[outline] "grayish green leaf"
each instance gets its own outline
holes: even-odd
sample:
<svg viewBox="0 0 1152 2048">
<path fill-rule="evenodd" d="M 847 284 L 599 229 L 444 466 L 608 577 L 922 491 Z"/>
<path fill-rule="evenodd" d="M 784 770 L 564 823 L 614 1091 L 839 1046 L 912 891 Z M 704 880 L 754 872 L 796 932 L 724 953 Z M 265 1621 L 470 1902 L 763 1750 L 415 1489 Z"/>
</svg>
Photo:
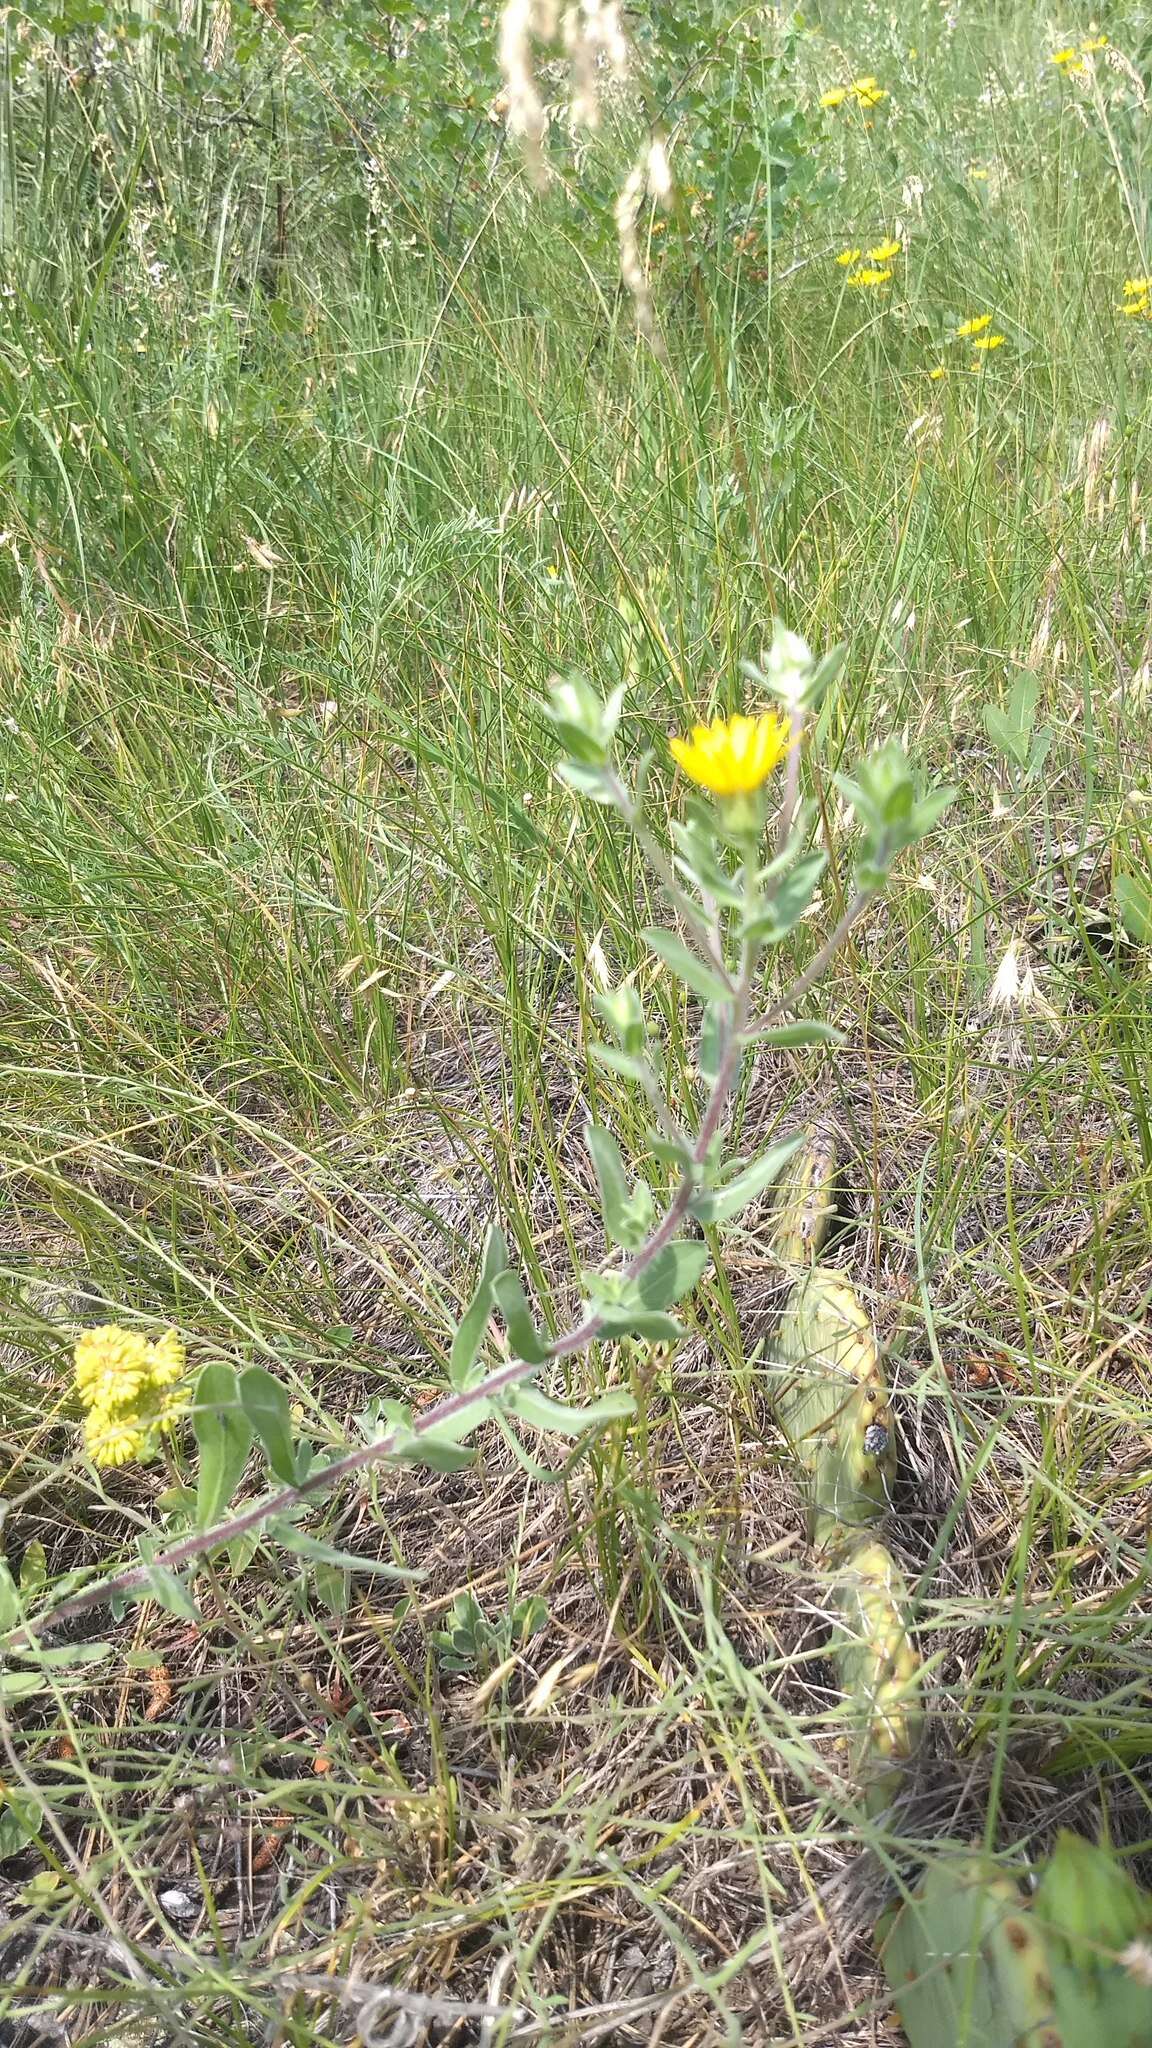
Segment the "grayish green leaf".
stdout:
<svg viewBox="0 0 1152 2048">
<path fill-rule="evenodd" d="M 260 1440 L 272 1472 L 289 1485 L 297 1483 L 298 1467 L 292 1427 L 290 1405 L 286 1391 L 275 1375 L 262 1366 L 254 1365 L 245 1370 L 239 1381 L 239 1395 L 245 1417 Z"/>
<path fill-rule="evenodd" d="M 675 935 L 660 928 L 646 928 L 641 935 L 648 945 L 669 968 L 675 976 L 696 993 L 711 1001 L 731 999 L 731 986 L 723 975 L 707 965 Z"/>
<path fill-rule="evenodd" d="M 548 1344 L 535 1328 L 524 1291 L 518 1276 L 509 1270 L 497 1276 L 493 1284 L 496 1301 L 504 1320 L 509 1342 L 516 1357 L 532 1364 L 543 1364 L 549 1356 Z"/>
<path fill-rule="evenodd" d="M 802 1133 L 769 1149 L 758 1159 L 721 1187 L 699 1190 L 691 1200 L 691 1213 L 702 1222 L 712 1224 L 727 1221 L 738 1214 L 775 1182 L 787 1161 L 804 1141 Z"/>
<path fill-rule="evenodd" d="M 241 1405 L 238 1378 L 233 1368 L 223 1363 L 210 1363 L 203 1368 L 197 1381 L 193 1412 L 193 1424 L 200 1453 L 196 1505 L 197 1524 L 204 1529 L 218 1521 L 231 1501 L 245 1466 L 252 1440 L 252 1426 Z"/>
</svg>

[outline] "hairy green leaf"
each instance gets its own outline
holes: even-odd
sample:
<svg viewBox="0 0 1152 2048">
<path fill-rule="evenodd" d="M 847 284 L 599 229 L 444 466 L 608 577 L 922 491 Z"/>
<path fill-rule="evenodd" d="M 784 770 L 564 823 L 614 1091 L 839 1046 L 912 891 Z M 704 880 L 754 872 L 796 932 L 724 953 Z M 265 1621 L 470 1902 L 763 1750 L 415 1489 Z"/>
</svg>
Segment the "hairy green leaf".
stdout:
<svg viewBox="0 0 1152 2048">
<path fill-rule="evenodd" d="M 260 1440 L 272 1472 L 287 1484 L 295 1484 L 298 1476 L 298 1465 L 292 1430 L 290 1406 L 286 1391 L 275 1375 L 262 1366 L 254 1365 L 245 1370 L 239 1381 L 239 1395 L 245 1417 Z"/>
<path fill-rule="evenodd" d="M 1116 874 L 1113 886 L 1116 903 L 1121 921 L 1128 936 L 1138 945 L 1152 945 L 1152 889 L 1147 880 L 1130 872 L 1121 871 Z"/>
<path fill-rule="evenodd" d="M 454 1336 L 449 1359 L 449 1382 L 454 1389 L 462 1389 L 470 1382 L 494 1303 L 493 1284 L 498 1275 L 508 1269 L 507 1247 L 502 1232 L 493 1225 L 487 1236 L 480 1275 L 476 1289 Z"/>
<path fill-rule="evenodd" d="M 606 1233 L 610 1241 L 627 1249 L 635 1249 L 643 1243 L 651 1226 L 653 1211 L 652 1195 L 645 1181 L 639 1181 L 634 1189 L 630 1189 L 621 1153 L 614 1137 L 602 1126 L 590 1124 L 586 1128 L 586 1138 L 595 1168 L 601 1195 Z"/>
<path fill-rule="evenodd" d="M 793 930 L 809 906 L 827 864 L 827 856 L 821 851 L 812 851 L 802 856 L 777 880 L 763 909 L 747 923 L 745 929 L 748 936 L 764 943 L 777 944 Z"/>
<path fill-rule="evenodd" d="M 169 1569 L 152 1564 L 149 1560 L 144 1560 L 147 1578 L 146 1588 L 136 1590 L 133 1597 L 137 1599 L 149 1599 L 185 1621 L 199 1622 L 200 1615 L 186 1582 Z"/>
<path fill-rule="evenodd" d="M 709 1000 L 731 1000 L 731 986 L 723 975 L 707 965 L 675 935 L 660 928 L 646 928 L 641 935 L 650 948 L 667 965 L 674 975 L 696 993 Z"/>
<path fill-rule="evenodd" d="M 628 1335 L 642 1338 L 649 1342 L 667 1345 L 675 1344 L 685 1335 L 684 1327 L 672 1316 L 636 1305 L 632 1307 L 622 1304 L 596 1305 L 601 1319 L 601 1336 L 608 1337 Z"/>
<path fill-rule="evenodd" d="M 362 1557 L 329 1544 L 288 1523 L 279 1522 L 269 1526 L 267 1536 L 282 1548 L 311 1562 L 353 1572 L 366 1572 L 388 1578 L 414 1582 L 426 1576 L 422 1571 L 409 1569 L 386 1561 Z"/>
<path fill-rule="evenodd" d="M 195 1518 L 202 1529 L 217 1522 L 231 1501 L 241 1478 L 252 1442 L 252 1426 L 241 1405 L 238 1378 L 234 1368 L 222 1363 L 211 1363 L 203 1367 L 197 1381 L 192 1421 L 200 1451 Z"/>
<path fill-rule="evenodd" d="M 11 1573 L 6 1563 L 0 1562 L 0 1631 L 9 1630 L 19 1621 L 21 1613 L 21 1602 Z"/>
<path fill-rule="evenodd" d="M 19 1584 L 22 1598 L 26 1600 L 41 1590 L 47 1580 L 47 1562 L 44 1544 L 38 1540 L 33 1540 L 26 1546 L 21 1563 Z"/>
<path fill-rule="evenodd" d="M 35 1672 L 5 1670 L 0 1672 L 0 1698 L 6 1701 L 23 1699 L 38 1695 L 47 1690 L 47 1682 Z"/>
<path fill-rule="evenodd" d="M 695 1289 L 712 1256 L 708 1246 L 700 1241 L 681 1240 L 663 1247 L 639 1275 L 629 1290 L 646 1310 L 663 1311 L 681 1300 Z"/>
<path fill-rule="evenodd" d="M 33 1662 L 42 1669 L 64 1669 L 75 1666 L 87 1666 L 101 1662 L 111 1654 L 113 1646 L 107 1642 L 78 1641 L 58 1648 L 46 1649 L 32 1642 L 24 1646 L 16 1653 L 22 1660 Z"/>
<path fill-rule="evenodd" d="M 517 1275 L 509 1270 L 497 1276 L 493 1284 L 496 1301 L 504 1320 L 509 1342 L 516 1357 L 532 1364 L 543 1364 L 549 1356 L 548 1344 L 535 1328 L 523 1287 Z"/>
<path fill-rule="evenodd" d="M 768 1149 L 764 1154 L 729 1181 L 717 1188 L 699 1190 L 693 1197 L 690 1205 L 691 1213 L 702 1222 L 712 1224 L 731 1220 L 775 1182 L 787 1161 L 804 1141 L 803 1133 Z"/>
<path fill-rule="evenodd" d="M 583 1405 L 561 1403 L 550 1398 L 534 1387 L 522 1386 L 510 1390 L 503 1403 L 506 1409 L 533 1427 L 568 1437 L 577 1437 L 588 1431 L 602 1428 L 635 1412 L 635 1400 L 625 1389 L 611 1390 L 598 1399 Z"/>
<path fill-rule="evenodd" d="M 760 1045 L 785 1048 L 818 1045 L 834 1047 L 843 1043 L 844 1032 L 820 1020 L 806 1020 L 771 1027 L 754 1034 L 754 1042 Z"/>
</svg>

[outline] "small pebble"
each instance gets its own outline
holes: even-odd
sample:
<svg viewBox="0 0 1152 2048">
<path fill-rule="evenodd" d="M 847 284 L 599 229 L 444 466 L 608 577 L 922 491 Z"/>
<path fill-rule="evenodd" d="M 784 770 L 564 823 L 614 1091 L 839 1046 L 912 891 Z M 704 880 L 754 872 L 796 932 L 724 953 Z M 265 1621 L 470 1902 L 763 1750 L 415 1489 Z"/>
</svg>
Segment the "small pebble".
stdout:
<svg viewBox="0 0 1152 2048">
<path fill-rule="evenodd" d="M 185 1920 L 194 1916 L 199 1909 L 197 1900 L 185 1890 L 174 1887 L 160 1892 L 158 1896 L 159 1904 L 167 1916 L 175 1920 Z"/>
</svg>

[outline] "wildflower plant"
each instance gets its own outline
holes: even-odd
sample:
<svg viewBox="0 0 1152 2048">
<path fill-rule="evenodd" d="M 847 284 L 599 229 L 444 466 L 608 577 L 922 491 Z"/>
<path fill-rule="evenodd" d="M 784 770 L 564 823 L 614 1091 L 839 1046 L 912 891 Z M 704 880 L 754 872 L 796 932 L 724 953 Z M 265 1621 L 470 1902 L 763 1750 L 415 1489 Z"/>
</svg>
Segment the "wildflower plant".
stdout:
<svg viewBox="0 0 1152 2048">
<path fill-rule="evenodd" d="M 151 1343 L 138 1333 L 111 1324 L 83 1331 L 74 1348 L 75 1389 L 84 1414 L 83 1436 L 86 1451 L 97 1466 L 116 1467 L 132 1462 L 146 1462 L 156 1455 L 161 1436 L 186 1415 L 189 1404 L 185 1344 L 174 1329 Z"/>
<path fill-rule="evenodd" d="M 891 738 L 833 781 L 856 821 L 851 871 L 837 874 L 828 895 L 840 908 L 831 928 L 790 981 L 782 966 L 830 867 L 804 760 L 815 718 L 842 672 L 843 647 L 817 661 L 802 638 L 778 624 L 762 665 L 746 664 L 744 674 L 768 707 L 700 723 L 670 741 L 669 758 L 690 786 L 667 838 L 652 793 L 654 758 L 645 754 L 628 777 L 616 753 L 623 689 L 604 698 L 581 676 L 554 681 L 545 711 L 563 752 L 557 773 L 575 794 L 615 815 L 647 859 L 667 899 L 674 922 L 641 933 L 655 970 L 671 977 L 695 1012 L 695 1083 L 686 1094 L 670 1084 L 659 1037 L 634 976 L 592 993 L 605 1033 L 590 1049 L 598 1067 L 635 1088 L 647 1111 L 646 1156 L 638 1173 L 606 1122 L 589 1122 L 585 1136 L 599 1191 L 607 1257 L 580 1277 L 580 1311 L 557 1335 L 548 1303 L 534 1311 L 498 1226 L 489 1230 L 473 1295 L 450 1338 L 442 1397 L 417 1412 L 403 1401 L 379 1400 L 361 1420 L 361 1440 L 325 1460 L 296 1438 L 286 1390 L 267 1368 L 211 1362 L 199 1374 L 191 1409 L 199 1453 L 198 1482 L 185 1533 L 114 1578 L 72 1594 L 51 1612 L 53 1624 L 110 1596 L 143 1594 L 189 1612 L 188 1575 L 205 1556 L 256 1537 L 322 1564 L 394 1572 L 332 1548 L 299 1526 L 306 1502 L 381 1461 L 449 1470 L 471 1463 L 479 1426 L 495 1428 L 535 1479 L 553 1477 L 528 1448 L 534 1433 L 573 1440 L 575 1457 L 594 1434 L 631 1417 L 636 1399 L 631 1387 L 613 1383 L 595 1401 L 561 1402 L 535 1382 L 589 1347 L 627 1339 L 672 1348 L 684 1333 L 674 1310 L 695 1290 L 718 1250 L 714 1235 L 772 1186 L 801 1139 L 774 1133 L 764 1149 L 745 1157 L 735 1145 L 731 1110 L 750 1060 L 762 1050 L 836 1045 L 841 1033 L 812 1009 L 812 994 L 855 923 L 888 881 L 894 861 L 931 829 L 953 797 L 947 788 L 922 789 L 900 743 Z M 115 1462 L 144 1454 L 176 1399 L 178 1340 L 150 1346 L 122 1332 L 103 1331 L 78 1346 L 77 1386 L 106 1433 L 117 1427 Z M 277 1486 L 237 1510 L 231 1505 L 257 1446 Z"/>
</svg>

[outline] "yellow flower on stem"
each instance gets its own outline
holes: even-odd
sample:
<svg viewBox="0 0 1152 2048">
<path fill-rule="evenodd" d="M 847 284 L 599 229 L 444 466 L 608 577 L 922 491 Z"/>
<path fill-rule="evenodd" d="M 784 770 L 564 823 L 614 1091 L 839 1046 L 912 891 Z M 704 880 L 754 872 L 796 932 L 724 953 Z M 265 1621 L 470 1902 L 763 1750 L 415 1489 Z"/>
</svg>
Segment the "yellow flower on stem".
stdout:
<svg viewBox="0 0 1152 2048">
<path fill-rule="evenodd" d="M 673 757 L 688 776 L 701 787 L 722 798 L 750 795 L 760 789 L 793 744 L 791 720 L 770 711 L 753 718 L 738 713 L 728 719 L 718 718 L 709 725 L 694 725 L 690 738 L 672 737 L 669 743 Z"/>
<path fill-rule="evenodd" d="M 861 259 L 863 252 L 860 247 L 843 249 L 835 258 L 836 263 L 842 267 L 846 267 L 856 263 Z"/>
<path fill-rule="evenodd" d="M 1052 53 L 1049 60 L 1064 72 L 1077 72 L 1085 69 L 1079 52 L 1075 46 L 1070 46 Z"/>
<path fill-rule="evenodd" d="M 820 104 L 824 109 L 835 109 L 849 101 L 866 108 L 874 107 L 888 96 L 886 90 L 879 87 L 875 76 L 868 76 L 853 81 L 851 85 L 832 88 L 820 96 Z"/>
<path fill-rule="evenodd" d="M 1101 34 L 1081 42 L 1080 48 L 1081 54 L 1089 54 L 1108 46 L 1109 38 L 1105 35 Z"/>
<path fill-rule="evenodd" d="M 166 1389 L 172 1386 L 183 1377 L 187 1366 L 187 1354 L 184 1342 L 175 1329 L 170 1329 L 150 1346 L 150 1374 L 153 1387 Z"/>
<path fill-rule="evenodd" d="M 869 261 L 878 264 L 886 264 L 892 259 L 900 254 L 902 245 L 900 240 L 895 238 L 887 238 L 874 247 L 867 251 Z"/>
<path fill-rule="evenodd" d="M 988 351 L 996 349 L 1004 343 L 1006 337 L 1002 334 L 996 333 L 989 335 L 983 335 L 973 341 L 974 349 L 980 351 Z"/>
<path fill-rule="evenodd" d="M 160 1431 L 171 1429 L 189 1407 L 186 1351 L 182 1338 L 172 1328 L 152 1343 L 136 1332 L 109 1324 L 80 1333 L 74 1348 L 75 1386 L 84 1414 L 84 1446 L 96 1464 L 115 1467 L 154 1456 Z"/>
<path fill-rule="evenodd" d="M 940 364 L 932 368 L 929 373 L 929 376 L 932 381 L 936 381 L 945 377 L 948 374 L 946 365 Z"/>
<path fill-rule="evenodd" d="M 109 1415 L 95 1409 L 85 1420 L 84 1431 L 85 1448 L 95 1464 L 115 1468 L 141 1458 L 146 1452 L 148 1432 L 130 1417 Z"/>
<path fill-rule="evenodd" d="M 1152 289 L 1152 276 L 1126 278 L 1123 285 L 1123 292 L 1125 297 L 1146 297 Z"/>
<path fill-rule="evenodd" d="M 890 267 L 877 268 L 864 265 L 849 275 L 847 282 L 852 287 L 870 287 L 882 285 L 892 279 L 893 273 Z"/>
<path fill-rule="evenodd" d="M 1117 308 L 1126 316 L 1147 316 L 1152 310 L 1149 295 L 1147 291 L 1139 296 L 1126 298 Z"/>
<path fill-rule="evenodd" d="M 146 1340 L 137 1333 L 124 1330 L 115 1325 L 104 1325 L 82 1333 L 76 1343 L 74 1353 L 76 1389 L 82 1404 L 89 1408 L 108 1408 L 132 1399 L 144 1389 L 150 1378 L 150 1348 Z"/>
<path fill-rule="evenodd" d="M 971 318 L 960 325 L 956 331 L 956 338 L 960 339 L 967 338 L 980 334 L 991 325 L 993 315 L 986 313 Z"/>
</svg>

